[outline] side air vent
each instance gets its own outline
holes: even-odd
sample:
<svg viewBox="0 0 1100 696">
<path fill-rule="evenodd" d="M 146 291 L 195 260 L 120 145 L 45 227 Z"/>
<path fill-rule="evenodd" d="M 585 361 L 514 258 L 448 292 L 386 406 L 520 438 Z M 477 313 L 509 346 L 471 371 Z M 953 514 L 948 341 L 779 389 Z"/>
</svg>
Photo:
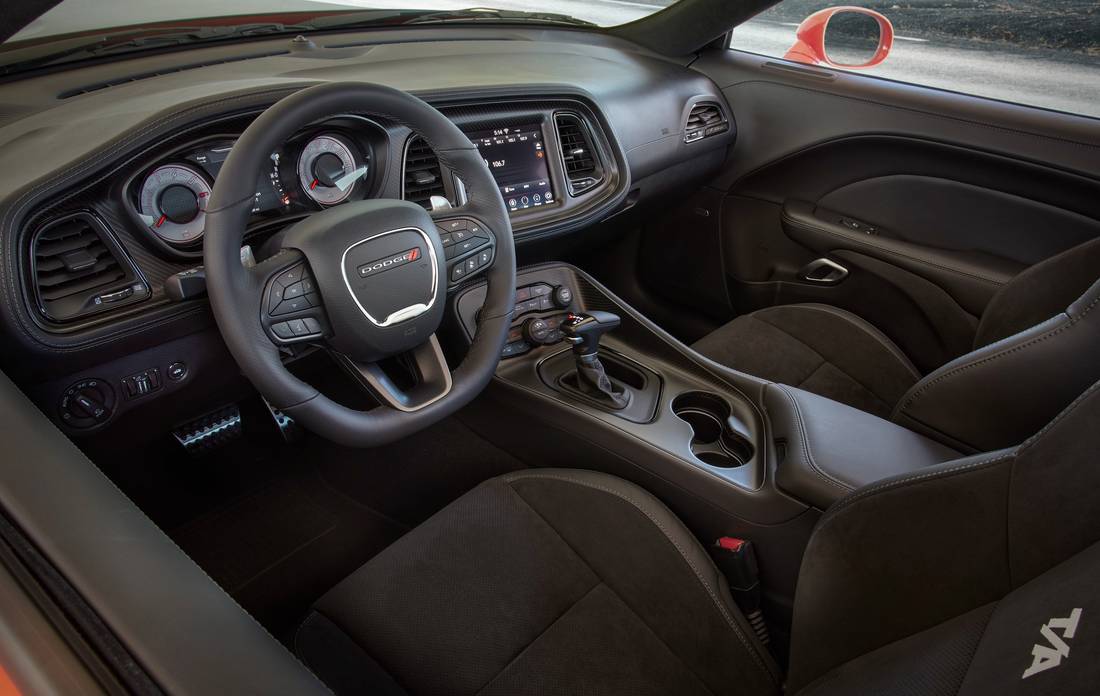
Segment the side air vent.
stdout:
<svg viewBox="0 0 1100 696">
<path fill-rule="evenodd" d="M 108 81 L 90 84 L 68 90 L 59 94 L 58 99 L 66 99 L 124 84 L 143 80 L 169 74 L 176 73 L 211 66 L 289 54 L 288 51 L 276 51 L 211 61 L 190 64 L 130 75 Z"/>
<path fill-rule="evenodd" d="M 432 208 L 430 200 L 432 196 L 447 197 L 438 158 L 424 139 L 414 135 L 407 145 L 404 162 L 403 181 L 403 199 L 414 202 L 429 210 Z"/>
<path fill-rule="evenodd" d="M 97 218 L 87 213 L 78 213 L 49 223 L 38 230 L 32 240 L 32 269 L 36 297 L 40 311 L 51 321 L 63 322 L 133 303 L 150 297 L 149 288 L 109 231 Z"/>
<path fill-rule="evenodd" d="M 579 115 L 568 112 L 554 114 L 563 165 L 565 169 L 570 195 L 578 196 L 598 186 L 603 180 L 603 171 L 591 133 L 586 123 Z"/>
<path fill-rule="evenodd" d="M 725 132 L 729 130 L 729 123 L 718 104 L 711 102 L 701 102 L 692 107 L 684 130 L 684 143 L 690 143 Z"/>
</svg>

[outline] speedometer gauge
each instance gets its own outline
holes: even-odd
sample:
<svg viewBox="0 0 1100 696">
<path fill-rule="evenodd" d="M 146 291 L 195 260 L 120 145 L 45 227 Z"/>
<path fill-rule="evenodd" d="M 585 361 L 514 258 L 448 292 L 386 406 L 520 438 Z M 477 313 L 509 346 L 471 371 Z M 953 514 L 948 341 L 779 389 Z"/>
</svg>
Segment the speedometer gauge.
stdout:
<svg viewBox="0 0 1100 696">
<path fill-rule="evenodd" d="M 331 206 L 345 201 L 351 194 L 356 184 L 368 171 L 367 165 L 358 163 L 351 147 L 338 136 L 330 135 L 320 135 L 307 143 L 303 149 L 298 161 L 297 172 L 300 184 L 304 192 L 314 201 L 325 206 Z"/>
<path fill-rule="evenodd" d="M 142 184 L 139 201 L 139 211 L 142 219 L 155 235 L 167 243 L 177 245 L 193 243 L 202 237 L 205 220 L 205 212 L 211 189 L 205 178 L 195 168 L 180 164 L 169 164 L 158 167 L 149 174 Z"/>
</svg>

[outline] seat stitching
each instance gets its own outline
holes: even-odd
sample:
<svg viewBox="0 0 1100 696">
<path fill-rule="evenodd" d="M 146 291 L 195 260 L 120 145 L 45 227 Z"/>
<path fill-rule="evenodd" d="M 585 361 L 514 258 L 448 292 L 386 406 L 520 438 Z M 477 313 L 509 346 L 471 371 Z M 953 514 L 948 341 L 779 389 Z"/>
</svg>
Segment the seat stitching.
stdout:
<svg viewBox="0 0 1100 696">
<path fill-rule="evenodd" d="M 523 478 L 538 478 L 565 482 L 605 492 L 630 504 L 645 515 L 663 534 L 679 553 L 682 559 L 686 562 L 710 597 L 714 605 L 751 656 L 755 664 L 768 675 L 773 682 L 777 682 L 776 677 L 761 658 L 757 651 L 741 630 L 715 591 L 706 580 L 700 570 L 661 522 L 639 503 L 624 494 L 607 487 L 565 476 L 541 473 L 537 474 L 525 474 Z M 507 475 L 505 479 L 511 484 L 512 477 Z"/>
<path fill-rule="evenodd" d="M 784 385 L 778 384 L 777 387 L 793 407 L 799 435 L 802 445 L 802 449 L 805 454 L 802 458 L 809 464 L 811 471 L 826 482 L 847 492 L 851 492 L 854 488 L 833 477 L 818 466 L 813 456 L 805 429 L 799 405 Z"/>
<path fill-rule="evenodd" d="M 564 538 L 560 531 L 545 517 L 538 510 L 535 506 L 531 505 L 529 500 L 520 494 L 518 490 L 509 483 L 508 488 L 531 512 L 534 515 L 542 521 L 553 533 L 558 535 L 558 539 L 576 556 L 576 560 L 581 562 L 596 578 L 598 582 L 590 589 L 574 602 L 572 607 L 566 609 L 558 619 L 554 619 L 546 629 L 544 629 L 523 649 L 501 670 L 483 686 L 476 692 L 479 694 L 501 674 L 514 662 L 519 659 L 519 655 L 525 652 L 545 633 L 556 623 L 570 611 L 586 597 L 592 594 L 596 587 L 603 585 L 611 593 L 615 595 L 638 621 L 650 631 L 653 635 L 675 659 L 683 665 L 684 669 L 698 680 L 710 695 L 714 696 L 714 692 L 703 681 L 683 660 L 680 655 L 676 654 L 672 649 L 669 644 L 662 639 L 657 632 L 638 613 L 635 609 L 628 604 L 626 599 L 621 595 L 615 592 L 615 588 L 607 584 L 607 582 L 585 558 L 580 552 L 573 548 L 573 544 L 569 543 L 569 540 Z"/>
<path fill-rule="evenodd" d="M 874 325 L 858 316 L 831 306 L 812 303 L 801 303 L 793 306 L 808 310 L 817 311 L 831 315 L 843 320 L 861 330 L 867 335 L 874 339 L 894 357 L 898 360 L 907 371 L 918 380 L 922 377 L 921 373 L 917 370 L 910 360 L 893 341 Z"/>
<path fill-rule="evenodd" d="M 593 569 L 593 573 L 596 577 L 598 581 L 590 588 L 567 607 L 552 621 L 548 624 L 530 641 L 526 644 L 497 672 L 490 677 L 487 682 L 478 689 L 475 694 L 480 694 L 487 688 L 492 685 L 494 681 L 518 660 L 548 632 L 552 628 L 577 607 L 579 603 L 593 593 L 596 589 L 606 584 Z M 537 514 L 539 514 L 524 500 L 523 502 Z M 544 520 L 543 521 L 553 529 L 553 526 Z M 568 544 L 563 538 L 562 542 Z M 516 493 L 517 497 L 523 498 Z M 579 559 L 583 562 L 583 558 Z M 558 531 L 554 529 L 555 533 Z"/>
<path fill-rule="evenodd" d="M 1018 451 L 1014 449 L 988 459 L 984 459 L 944 469 L 892 479 L 866 488 L 860 489 L 853 494 L 835 503 L 821 520 L 814 532 L 814 536 L 823 529 L 842 511 L 861 499 L 911 483 L 922 480 L 939 477 L 947 477 L 957 474 L 966 473 L 988 467 L 1003 461 L 1016 455 Z"/>
<path fill-rule="evenodd" d="M 811 373 L 804 378 L 800 384 L 804 384 L 811 377 L 826 365 L 831 365 L 839 372 L 843 374 L 865 390 L 872 396 L 889 409 L 889 404 L 871 388 L 862 382 L 853 375 L 847 372 L 823 356 L 811 346 L 781 327 L 771 322 L 761 319 L 754 313 L 753 318 L 779 331 L 805 347 L 815 355 L 822 361 Z"/>
<path fill-rule="evenodd" d="M 983 365 L 1033 346 L 1068 330 L 1082 321 L 1087 314 L 1100 302 L 1099 295 L 1076 317 L 1070 318 L 1068 322 L 1043 334 L 973 362 L 968 362 L 948 370 L 919 387 L 895 412 L 900 413 L 911 406 L 921 395 L 934 385 L 972 368 Z M 1061 316 L 1068 316 L 1064 312 L 1046 321 L 1051 321 Z M 1025 329 L 1023 333 L 1031 329 Z"/>
</svg>

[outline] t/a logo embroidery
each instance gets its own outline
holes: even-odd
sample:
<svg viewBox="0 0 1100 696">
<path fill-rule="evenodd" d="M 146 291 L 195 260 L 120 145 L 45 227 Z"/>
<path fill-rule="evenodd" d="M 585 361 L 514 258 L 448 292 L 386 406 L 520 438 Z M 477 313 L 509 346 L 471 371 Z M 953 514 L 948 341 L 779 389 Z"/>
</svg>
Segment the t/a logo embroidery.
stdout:
<svg viewBox="0 0 1100 696">
<path fill-rule="evenodd" d="M 1032 649 L 1033 661 L 1030 667 L 1023 672 L 1022 680 L 1041 672 L 1059 666 L 1064 658 L 1069 657 L 1070 647 L 1066 641 L 1074 638 L 1082 611 L 1082 608 L 1074 608 L 1068 617 L 1062 618 L 1052 618 L 1041 627 L 1041 635 L 1048 642 L 1050 646 L 1039 643 L 1035 644 Z M 1061 631 L 1060 637 L 1055 631 Z"/>
</svg>

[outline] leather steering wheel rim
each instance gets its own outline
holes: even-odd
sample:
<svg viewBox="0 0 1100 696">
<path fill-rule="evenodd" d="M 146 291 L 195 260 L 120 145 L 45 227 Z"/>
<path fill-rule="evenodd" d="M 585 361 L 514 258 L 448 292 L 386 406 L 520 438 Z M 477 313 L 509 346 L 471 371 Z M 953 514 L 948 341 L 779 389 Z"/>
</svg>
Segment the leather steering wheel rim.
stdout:
<svg viewBox="0 0 1100 696">
<path fill-rule="evenodd" d="M 478 151 L 461 130 L 436 109 L 411 94 L 382 85 L 344 82 L 309 87 L 277 102 L 252 122 L 235 144 L 218 175 L 206 213 L 204 259 L 209 298 L 217 324 L 229 350 L 244 373 L 271 404 L 323 437 L 348 446 L 376 446 L 406 437 L 457 411 L 483 390 L 493 376 L 510 326 L 513 309 L 516 259 L 509 217 L 493 177 Z M 279 263 L 278 254 L 250 269 L 241 265 L 240 250 L 253 205 L 256 181 L 270 162 L 269 156 L 301 129 L 322 119 L 348 114 L 368 115 L 408 127 L 431 146 L 441 163 L 465 183 L 468 201 L 463 207 L 448 211 L 448 215 L 468 215 L 481 220 L 496 237 L 495 257 L 486 274 L 488 287 L 474 339 L 460 365 L 452 372 L 450 388 L 441 397 L 411 412 L 383 405 L 364 412 L 340 405 L 290 373 L 282 363 L 279 348 L 272 342 L 261 323 L 265 279 Z M 442 281 L 438 301 L 446 302 L 446 277 Z"/>
</svg>

